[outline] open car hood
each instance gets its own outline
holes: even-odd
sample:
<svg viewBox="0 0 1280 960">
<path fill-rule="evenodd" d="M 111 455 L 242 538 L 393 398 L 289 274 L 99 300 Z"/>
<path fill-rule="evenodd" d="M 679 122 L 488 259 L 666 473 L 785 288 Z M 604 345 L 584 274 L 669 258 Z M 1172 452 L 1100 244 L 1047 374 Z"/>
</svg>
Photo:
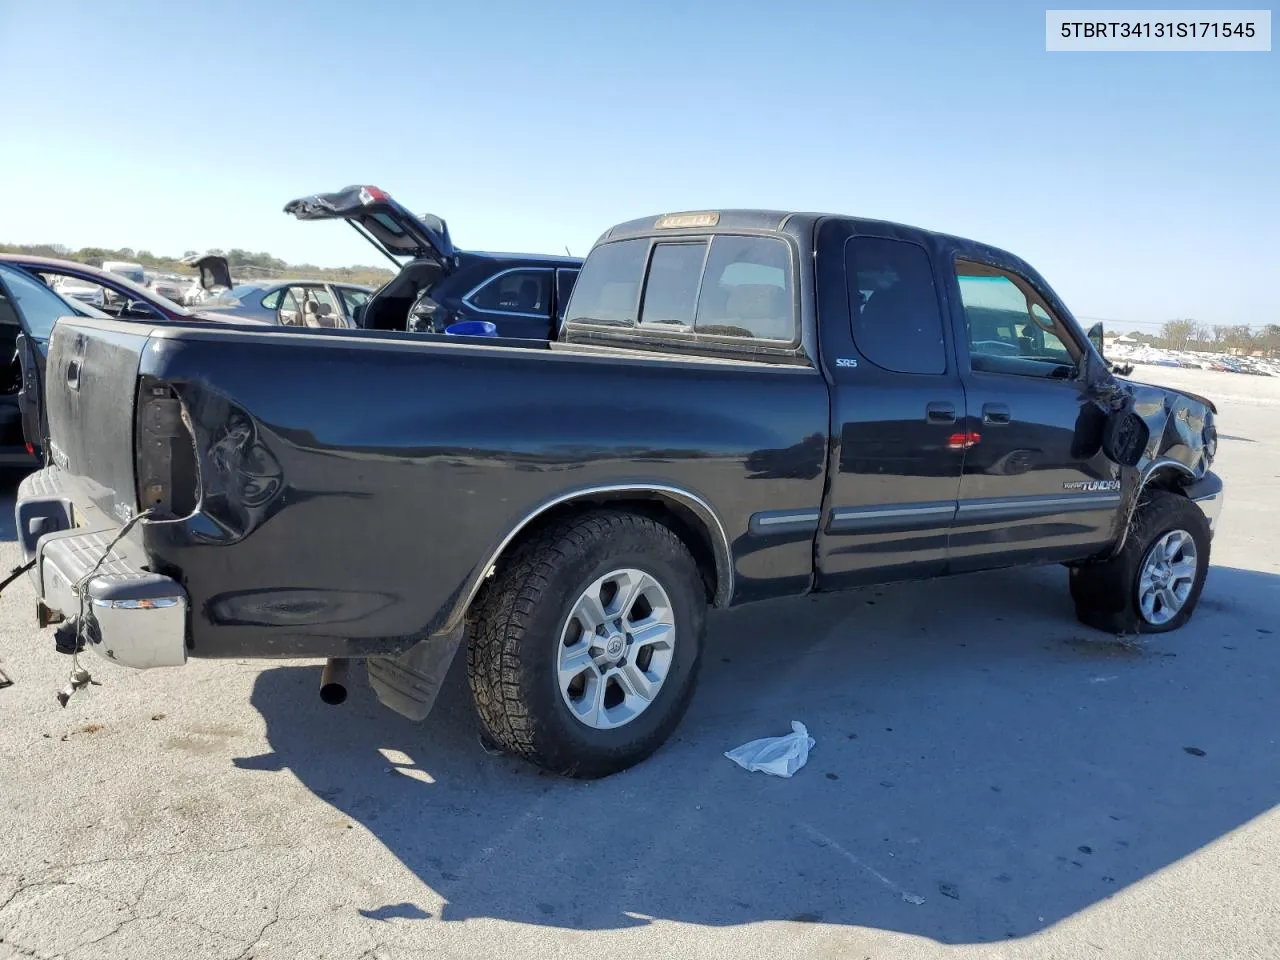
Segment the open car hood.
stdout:
<svg viewBox="0 0 1280 960">
<path fill-rule="evenodd" d="M 418 217 L 410 212 L 377 187 L 354 185 L 334 193 L 318 194 L 294 200 L 285 205 L 284 211 L 301 220 L 345 219 L 398 266 L 409 260 L 429 260 L 447 268 L 455 253 L 446 224 L 441 218 L 428 214 Z"/>
<path fill-rule="evenodd" d="M 183 264 L 194 267 L 197 271 L 201 288 L 208 291 L 218 288 L 228 288 L 232 286 L 228 262 L 224 256 L 213 254 L 185 256 L 181 261 Z"/>
</svg>

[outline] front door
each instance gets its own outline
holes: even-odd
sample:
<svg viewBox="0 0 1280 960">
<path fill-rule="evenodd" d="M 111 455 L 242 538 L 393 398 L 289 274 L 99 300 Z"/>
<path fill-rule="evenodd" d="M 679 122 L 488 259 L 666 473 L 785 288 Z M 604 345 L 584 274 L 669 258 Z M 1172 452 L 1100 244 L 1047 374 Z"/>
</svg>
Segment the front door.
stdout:
<svg viewBox="0 0 1280 960">
<path fill-rule="evenodd" d="M 823 359 L 831 381 L 831 455 L 828 490 L 818 542 L 816 583 L 819 589 L 838 589 L 860 583 L 935 576 L 945 569 L 947 539 L 956 506 L 965 446 L 961 430 L 966 404 L 939 299 L 940 280 L 926 248 L 912 241 L 888 236 L 852 235 L 849 221 L 831 220 L 820 226 L 818 240 L 818 299 Z"/>
<path fill-rule="evenodd" d="M 990 264 L 957 260 L 953 269 L 961 372 L 967 397 L 966 433 L 974 441 L 966 454 L 958 509 L 949 544 L 950 569 L 955 572 L 1017 563 L 1077 558 L 1108 542 L 1120 501 L 1119 469 L 1100 452 L 1103 412 L 1088 398 L 1081 364 L 1084 342 L 1025 276 Z"/>
</svg>

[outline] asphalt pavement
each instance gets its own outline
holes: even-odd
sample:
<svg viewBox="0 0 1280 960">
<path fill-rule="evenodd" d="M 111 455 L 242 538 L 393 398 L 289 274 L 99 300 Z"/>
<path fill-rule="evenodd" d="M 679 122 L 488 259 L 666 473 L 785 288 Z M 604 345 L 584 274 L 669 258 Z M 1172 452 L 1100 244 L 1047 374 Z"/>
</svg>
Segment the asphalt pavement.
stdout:
<svg viewBox="0 0 1280 960">
<path fill-rule="evenodd" d="M 0 694 L 0 958 L 411 958 L 616 956 L 760 958 L 1273 958 L 1280 955 L 1280 506 L 1280 380 L 1139 367 L 1136 375 L 1187 387 L 1220 400 L 1218 465 L 1228 493 L 1203 600 L 1193 622 L 1175 635 L 1120 642 L 1075 622 L 1062 567 L 1015 570 L 741 608 L 712 616 L 701 687 L 677 737 L 645 764 L 599 783 L 568 782 L 485 750 L 458 670 L 428 721 L 413 725 L 381 707 L 361 682 L 337 709 L 318 701 L 319 662 L 195 661 L 182 668 L 137 673 L 89 658 L 95 682 L 62 710 L 54 699 L 69 666 L 33 621 L 33 594 L 24 580 L 0 596 L 0 667 L 14 682 Z M 790 781 L 742 772 L 721 754 L 748 739 L 785 733 L 798 719 L 817 741 L 806 766 Z M 0 508 L 0 571 L 16 565 L 10 481 Z"/>
</svg>

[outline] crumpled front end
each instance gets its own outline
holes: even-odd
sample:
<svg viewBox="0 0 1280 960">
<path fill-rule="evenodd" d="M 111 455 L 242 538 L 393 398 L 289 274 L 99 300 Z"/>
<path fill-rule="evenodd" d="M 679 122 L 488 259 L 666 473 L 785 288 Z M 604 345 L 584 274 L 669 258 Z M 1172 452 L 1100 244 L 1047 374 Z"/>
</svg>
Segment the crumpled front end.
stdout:
<svg viewBox="0 0 1280 960">
<path fill-rule="evenodd" d="M 1222 505 L 1222 482 L 1210 469 L 1217 450 L 1216 408 L 1208 398 L 1170 388 L 1122 380 L 1108 375 L 1093 392 L 1096 400 L 1109 411 L 1104 450 L 1122 467 L 1123 505 L 1118 514 L 1114 551 L 1123 546 L 1132 515 L 1145 489 L 1152 486 L 1180 488 L 1205 511 L 1212 530 Z"/>
</svg>

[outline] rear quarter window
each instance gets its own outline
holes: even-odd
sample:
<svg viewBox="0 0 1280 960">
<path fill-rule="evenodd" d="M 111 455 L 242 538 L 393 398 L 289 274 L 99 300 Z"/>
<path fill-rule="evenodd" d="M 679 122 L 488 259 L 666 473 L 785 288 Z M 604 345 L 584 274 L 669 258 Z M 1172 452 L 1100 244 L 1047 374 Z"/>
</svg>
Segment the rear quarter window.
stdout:
<svg viewBox="0 0 1280 960">
<path fill-rule="evenodd" d="M 748 338 L 790 343 L 796 339 L 790 251 L 785 241 L 768 237 L 744 237 L 721 235 L 713 238 L 698 303 L 696 331 L 707 335 Z"/>
<path fill-rule="evenodd" d="M 568 324 L 632 327 L 639 325 L 648 336 L 670 334 L 686 341 L 706 338 L 721 341 L 769 341 L 776 346 L 797 342 L 791 253 L 786 241 L 772 237 L 717 235 L 712 237 L 664 240 L 634 239 L 603 244 L 591 252 L 578 278 L 564 321 Z"/>
<path fill-rule="evenodd" d="M 637 322 L 640 290 L 649 244 L 648 239 L 631 239 L 599 245 L 589 254 L 574 285 L 565 319 L 566 323 L 576 323 L 631 327 Z"/>
<path fill-rule="evenodd" d="M 855 344 L 866 359 L 885 370 L 913 374 L 943 374 L 947 368 L 942 316 L 930 259 L 924 248 L 912 242 L 876 237 L 852 237 L 846 245 L 846 275 L 848 279 L 852 333 Z"/>
</svg>

